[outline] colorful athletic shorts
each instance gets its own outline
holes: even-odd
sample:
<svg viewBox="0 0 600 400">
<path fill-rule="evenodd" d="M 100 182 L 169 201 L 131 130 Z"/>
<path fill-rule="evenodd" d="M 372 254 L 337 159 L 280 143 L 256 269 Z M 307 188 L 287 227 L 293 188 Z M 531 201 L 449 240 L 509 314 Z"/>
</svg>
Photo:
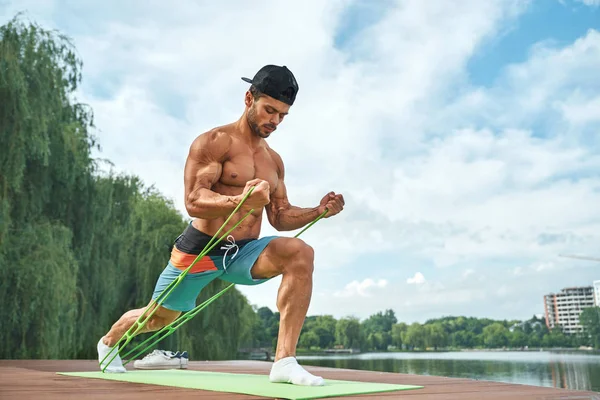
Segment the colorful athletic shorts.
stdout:
<svg viewBox="0 0 600 400">
<path fill-rule="evenodd" d="M 164 308 L 183 312 L 193 309 L 196 305 L 196 300 L 201 290 L 212 281 L 217 278 L 225 281 L 243 285 L 256 285 L 264 282 L 269 279 L 253 279 L 250 271 L 256 260 L 264 249 L 276 236 L 269 236 L 258 239 L 244 239 L 236 243 L 233 237 L 229 235 L 226 240 L 222 240 L 207 254 L 196 262 L 176 288 L 169 295 L 162 304 Z M 212 237 L 198 230 L 190 223 L 183 232 L 175 241 L 169 262 L 159 277 L 156 284 L 152 298 L 156 299 L 168 285 L 190 266 L 205 247 Z"/>
</svg>

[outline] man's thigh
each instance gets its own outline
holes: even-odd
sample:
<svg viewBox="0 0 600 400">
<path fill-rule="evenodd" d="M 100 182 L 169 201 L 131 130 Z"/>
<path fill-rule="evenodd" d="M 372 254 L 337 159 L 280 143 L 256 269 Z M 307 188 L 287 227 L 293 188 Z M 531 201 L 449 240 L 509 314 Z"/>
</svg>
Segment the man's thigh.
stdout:
<svg viewBox="0 0 600 400">
<path fill-rule="evenodd" d="M 236 258 L 228 262 L 226 272 L 219 278 L 237 284 L 250 285 L 256 285 L 264 282 L 283 273 L 284 269 L 294 255 L 307 246 L 301 239 L 287 237 L 269 236 L 257 240 L 248 244 L 242 248 Z"/>
<path fill-rule="evenodd" d="M 307 245 L 300 239 L 287 237 L 280 237 L 270 243 L 260 255 L 253 266 L 251 272 L 253 277 L 260 278 L 271 278 L 282 274 L 284 269 L 289 262 L 292 255 L 297 254 L 298 249 Z"/>
<path fill-rule="evenodd" d="M 237 284 L 248 285 L 256 285 L 264 282 L 280 274 L 277 268 L 277 256 L 291 238 L 285 237 L 269 236 L 258 239 L 247 244 L 241 248 L 236 256 L 232 258 L 228 256 L 225 263 L 226 267 L 224 274 L 219 277 L 220 279 Z"/>
</svg>

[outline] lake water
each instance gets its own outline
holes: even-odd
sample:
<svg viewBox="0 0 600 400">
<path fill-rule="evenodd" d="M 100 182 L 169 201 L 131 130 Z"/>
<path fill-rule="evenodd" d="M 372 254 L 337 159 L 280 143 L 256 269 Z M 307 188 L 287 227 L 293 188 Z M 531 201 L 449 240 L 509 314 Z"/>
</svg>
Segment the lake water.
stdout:
<svg viewBox="0 0 600 400">
<path fill-rule="evenodd" d="M 588 390 L 600 392 L 600 355 L 571 352 L 550 352 L 546 351 L 516 352 L 503 351 L 493 352 L 465 351 L 463 352 L 415 353 L 369 353 L 349 355 L 299 356 L 303 364 L 308 365 L 387 372 L 464 378 L 551 387 L 565 388 L 577 390 Z"/>
</svg>

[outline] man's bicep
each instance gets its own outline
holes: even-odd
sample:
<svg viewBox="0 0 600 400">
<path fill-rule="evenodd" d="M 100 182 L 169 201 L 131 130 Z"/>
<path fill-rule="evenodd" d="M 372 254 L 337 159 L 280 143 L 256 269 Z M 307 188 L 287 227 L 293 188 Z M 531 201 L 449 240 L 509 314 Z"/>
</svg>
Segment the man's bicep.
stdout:
<svg viewBox="0 0 600 400">
<path fill-rule="evenodd" d="M 282 178 L 280 178 L 277 184 L 276 190 L 271 194 L 269 207 L 267 207 L 267 215 L 272 226 L 275 222 L 279 213 L 288 209 L 291 207 L 287 195 L 287 190 L 284 182 Z"/>
<path fill-rule="evenodd" d="M 186 199 L 197 196 L 197 192 L 202 189 L 211 189 L 214 184 L 220 179 L 222 171 L 222 163 L 229 147 L 229 143 L 228 138 L 218 134 L 206 134 L 202 135 L 191 145 L 185 167 L 184 175 L 184 179 Z"/>
<path fill-rule="evenodd" d="M 186 165 L 185 178 L 186 196 L 189 196 L 201 189 L 211 189 L 214 184 L 219 181 L 222 171 L 222 165 L 215 161 L 210 162 L 191 162 Z"/>
</svg>

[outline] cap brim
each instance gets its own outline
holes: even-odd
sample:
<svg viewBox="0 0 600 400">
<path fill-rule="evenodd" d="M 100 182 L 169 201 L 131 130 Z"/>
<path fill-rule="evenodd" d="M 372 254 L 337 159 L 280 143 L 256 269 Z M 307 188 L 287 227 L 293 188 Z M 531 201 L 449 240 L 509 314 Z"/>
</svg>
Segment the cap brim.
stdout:
<svg viewBox="0 0 600 400">
<path fill-rule="evenodd" d="M 241 79 L 246 82 L 251 83 L 252 83 L 252 80 L 248 78 L 242 77 Z"/>
</svg>

